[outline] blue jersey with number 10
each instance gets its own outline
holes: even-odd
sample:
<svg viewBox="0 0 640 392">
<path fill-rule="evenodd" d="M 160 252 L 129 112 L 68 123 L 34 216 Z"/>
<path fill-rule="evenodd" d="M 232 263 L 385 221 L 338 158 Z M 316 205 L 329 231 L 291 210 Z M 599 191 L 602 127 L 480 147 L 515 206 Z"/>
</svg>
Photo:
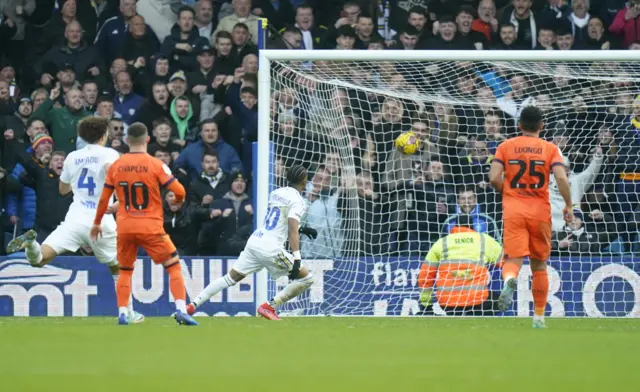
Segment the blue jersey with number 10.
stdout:
<svg viewBox="0 0 640 392">
<path fill-rule="evenodd" d="M 118 159 L 119 155 L 115 150 L 98 145 L 90 144 L 79 150 L 74 151 L 69 154 L 65 160 L 60 180 L 64 183 L 71 185 L 73 193 L 73 202 L 64 221 L 76 221 L 85 223 L 90 226 L 92 224 L 95 211 L 101 195 L 105 181 L 106 175 L 106 168 Z"/>
<path fill-rule="evenodd" d="M 291 187 L 284 187 L 270 193 L 268 207 L 264 221 L 260 227 L 253 233 L 246 245 L 265 249 L 278 248 L 282 248 L 288 237 L 288 219 L 292 218 L 300 222 L 304 215 L 306 207 L 306 203 L 298 191 Z"/>
</svg>

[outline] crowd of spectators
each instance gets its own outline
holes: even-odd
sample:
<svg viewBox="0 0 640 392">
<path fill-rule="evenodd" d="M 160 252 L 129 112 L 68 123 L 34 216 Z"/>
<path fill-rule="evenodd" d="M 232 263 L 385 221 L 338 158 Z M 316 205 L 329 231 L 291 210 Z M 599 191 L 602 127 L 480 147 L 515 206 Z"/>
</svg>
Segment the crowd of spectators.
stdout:
<svg viewBox="0 0 640 392">
<path fill-rule="evenodd" d="M 168 165 L 187 190 L 188 198 L 182 205 L 165 204 L 165 228 L 183 255 L 238 255 L 252 231 L 255 205 L 252 199 L 252 144 L 258 138 L 257 104 L 270 106 L 275 176 L 279 185 L 288 166 L 300 162 L 311 170 L 305 197 L 310 206 L 306 224 L 319 231 L 318 239 L 302 239 L 305 257 L 335 257 L 354 255 L 346 250 L 359 249 L 361 254 L 422 254 L 455 224 L 457 213 L 472 215 L 475 229 L 501 239 L 501 199 L 491 188 L 486 178 L 496 146 L 517 133 L 517 116 L 523 105 L 536 104 L 547 114 L 544 137 L 558 145 L 570 166 L 577 220 L 567 227 L 557 213 L 557 188 L 552 180 L 553 250 L 559 255 L 634 251 L 640 205 L 640 92 L 634 68 L 616 63 L 585 64 L 586 69 L 601 75 L 617 75 L 619 81 L 589 79 L 563 63 L 541 65 L 539 70 L 476 62 L 403 64 L 390 62 L 351 63 L 307 62 L 274 66 L 271 102 L 258 103 L 258 20 L 267 17 L 271 31 L 266 47 L 292 50 L 343 49 L 370 50 L 579 50 L 640 49 L 640 0 L 547 0 L 308 0 L 182 0 L 0 0 L 0 114 L 3 226 L 8 237 L 35 227 L 41 240 L 61 222 L 71 200 L 58 194 L 56 184 L 66 154 L 86 144 L 76 133 L 77 122 L 90 115 L 110 118 L 108 146 L 126 154 L 126 128 L 134 122 L 144 122 L 153 137 L 148 152 Z M 421 151 L 408 158 L 392 148 L 395 137 L 410 129 L 423 141 Z M 367 89 L 340 87 L 327 82 L 336 78 Z"/>
</svg>

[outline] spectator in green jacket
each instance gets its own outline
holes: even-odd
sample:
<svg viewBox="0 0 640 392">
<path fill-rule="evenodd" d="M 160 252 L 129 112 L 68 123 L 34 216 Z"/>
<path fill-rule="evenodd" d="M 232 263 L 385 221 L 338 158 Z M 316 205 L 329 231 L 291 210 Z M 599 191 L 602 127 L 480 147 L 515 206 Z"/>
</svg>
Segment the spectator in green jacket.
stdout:
<svg viewBox="0 0 640 392">
<path fill-rule="evenodd" d="M 50 92 L 49 98 L 44 101 L 32 114 L 30 118 L 35 118 L 40 119 L 47 124 L 57 149 L 61 150 L 68 154 L 76 149 L 77 130 L 76 129 L 78 122 L 84 118 L 93 114 L 83 108 L 82 93 L 79 89 L 73 88 L 67 91 L 65 95 L 65 106 L 61 107 L 54 106 L 54 102 L 58 99 L 61 90 L 59 84 Z"/>
</svg>

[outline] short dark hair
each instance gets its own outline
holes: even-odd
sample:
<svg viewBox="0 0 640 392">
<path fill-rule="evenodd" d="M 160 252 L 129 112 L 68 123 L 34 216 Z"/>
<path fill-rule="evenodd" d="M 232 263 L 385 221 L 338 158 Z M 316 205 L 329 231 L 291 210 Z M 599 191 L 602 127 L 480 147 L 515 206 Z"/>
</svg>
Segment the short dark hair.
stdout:
<svg viewBox="0 0 640 392">
<path fill-rule="evenodd" d="M 90 144 L 94 144 L 103 138 L 103 136 L 107 133 L 109 124 L 109 120 L 105 118 L 101 117 L 95 117 L 87 117 L 81 120 L 78 124 L 78 135 L 85 141 Z"/>
<path fill-rule="evenodd" d="M 177 12 L 178 17 L 184 12 L 190 12 L 194 18 L 196 14 L 194 9 L 191 7 L 187 5 L 184 5 L 179 8 L 178 13 Z"/>
<path fill-rule="evenodd" d="M 498 117 L 501 121 L 502 119 L 500 115 L 497 111 L 493 110 L 488 110 L 485 114 L 484 116 L 485 118 L 490 116 L 494 117 Z"/>
<path fill-rule="evenodd" d="M 291 185 L 297 185 L 304 181 L 307 176 L 307 171 L 305 167 L 301 165 L 292 165 L 287 171 L 286 178 L 290 186 Z"/>
<path fill-rule="evenodd" d="M 306 3 L 302 3 L 296 7 L 295 12 L 297 15 L 297 11 L 301 9 L 311 9 L 313 13 L 313 11 L 314 11 L 312 6 Z"/>
<path fill-rule="evenodd" d="M 499 30 L 499 31 L 503 29 L 501 28 L 509 27 L 513 28 L 515 31 L 516 27 L 513 23 L 508 22 L 500 25 Z"/>
<path fill-rule="evenodd" d="M 450 14 L 443 14 L 438 18 L 438 22 L 441 24 L 446 23 L 456 23 L 455 18 Z"/>
<path fill-rule="evenodd" d="M 541 124 L 543 120 L 543 115 L 541 111 L 538 107 L 532 106 L 527 106 L 520 112 L 519 123 L 520 127 L 523 131 L 534 132 L 539 132 Z"/>
<path fill-rule="evenodd" d="M 357 19 L 358 21 L 362 18 L 371 19 L 373 22 L 373 17 L 371 15 L 363 13 L 362 13 L 358 15 Z"/>
<path fill-rule="evenodd" d="M 464 227 L 473 229 L 474 228 L 474 224 L 473 219 L 470 215 L 466 214 L 459 214 L 455 219 L 455 226 Z"/>
<path fill-rule="evenodd" d="M 205 149 L 202 156 L 202 159 L 203 161 L 206 156 L 211 156 L 216 158 L 219 162 L 219 157 L 218 152 L 212 149 L 208 148 L 206 149 Z"/>
<path fill-rule="evenodd" d="M 168 88 L 166 81 L 162 80 L 157 80 L 152 83 L 152 87 L 159 85 L 161 85 L 165 87 L 166 88 Z"/>
<path fill-rule="evenodd" d="M 66 152 L 61 150 L 56 150 L 52 152 L 51 155 L 52 158 L 56 156 L 59 156 L 66 157 Z"/>
<path fill-rule="evenodd" d="M 210 119 L 206 119 L 200 122 L 199 127 L 200 131 L 206 125 L 211 124 L 216 124 L 214 125 L 218 126 L 218 124 L 216 120 L 212 118 L 208 118 Z"/>
<path fill-rule="evenodd" d="M 355 38 L 357 36 L 355 30 L 352 26 L 348 25 L 341 25 L 337 30 L 336 38 L 337 37 L 343 36 L 347 37 L 351 37 Z"/>
<path fill-rule="evenodd" d="M 290 33 L 294 33 L 302 35 L 302 31 L 297 27 L 293 25 L 287 25 L 282 32 L 282 36 L 283 35 L 288 32 Z"/>
<path fill-rule="evenodd" d="M 422 15 L 426 18 L 427 16 L 427 11 L 424 7 L 420 6 L 412 6 L 407 13 L 408 16 L 410 16 L 410 14 L 415 13 Z"/>
<path fill-rule="evenodd" d="M 232 34 L 224 30 L 220 30 L 215 36 L 215 42 L 217 42 L 217 40 L 223 38 L 227 39 L 232 40 Z"/>
<path fill-rule="evenodd" d="M 154 148 L 152 154 L 150 155 L 156 156 L 156 153 L 160 152 L 168 154 L 170 157 L 171 155 L 168 149 L 161 147 L 156 147 L 158 148 Z"/>
<path fill-rule="evenodd" d="M 242 28 L 246 30 L 247 31 L 249 31 L 248 25 L 242 22 L 239 22 L 234 25 L 232 30 L 235 30 L 237 28 Z"/>
<path fill-rule="evenodd" d="M 470 185 L 462 185 L 457 188 L 457 192 L 456 192 L 458 195 L 462 193 L 468 192 L 472 192 L 475 196 L 476 192 L 475 187 Z"/>
<path fill-rule="evenodd" d="M 246 86 L 248 87 L 243 87 L 240 91 L 241 94 L 245 93 L 249 93 L 253 95 L 253 96 L 257 98 L 257 90 L 253 87 L 252 87 Z"/>
<path fill-rule="evenodd" d="M 406 25 L 401 29 L 400 34 L 403 34 L 413 36 L 418 36 L 421 34 L 420 33 L 417 29 L 417 28 L 411 25 Z"/>
<path fill-rule="evenodd" d="M 171 121 L 166 117 L 162 117 L 155 119 L 152 123 L 152 128 L 154 129 L 160 125 L 167 125 L 170 127 L 172 126 Z"/>
<path fill-rule="evenodd" d="M 369 42 L 369 44 L 381 44 L 384 46 L 385 46 L 385 42 L 383 38 L 377 35 L 374 35 Z"/>
<path fill-rule="evenodd" d="M 127 141 L 135 144 L 141 142 L 148 137 L 148 131 L 146 125 L 140 122 L 135 122 L 128 127 L 127 134 Z"/>
<path fill-rule="evenodd" d="M 89 84 L 95 84 L 97 88 L 98 84 L 94 79 L 88 79 L 86 80 L 82 83 L 82 87 L 85 88 L 83 87 Z"/>
</svg>

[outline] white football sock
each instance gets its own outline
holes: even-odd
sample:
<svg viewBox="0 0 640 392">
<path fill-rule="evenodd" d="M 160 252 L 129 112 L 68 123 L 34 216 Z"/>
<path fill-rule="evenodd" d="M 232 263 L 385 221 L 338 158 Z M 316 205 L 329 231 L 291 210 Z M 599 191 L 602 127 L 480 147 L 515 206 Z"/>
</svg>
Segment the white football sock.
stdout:
<svg viewBox="0 0 640 392">
<path fill-rule="evenodd" d="M 126 307 L 119 307 L 119 313 L 120 315 L 124 314 L 128 316 L 128 308 Z"/>
<path fill-rule="evenodd" d="M 31 242 L 26 242 L 25 253 L 27 259 L 31 264 L 36 265 L 40 264 L 43 258 L 42 256 L 40 244 L 36 241 L 29 241 Z"/>
<path fill-rule="evenodd" d="M 184 300 L 175 300 L 175 302 L 176 310 L 186 314 L 187 313 L 186 308 L 186 301 Z"/>
<path fill-rule="evenodd" d="M 313 276 L 310 274 L 305 277 L 301 279 L 296 279 L 291 282 L 280 292 L 270 301 L 270 305 L 274 307 L 274 308 L 280 306 L 299 295 L 308 289 L 313 283 Z"/>
<path fill-rule="evenodd" d="M 129 299 L 128 306 L 128 315 L 131 319 L 132 318 L 134 314 L 133 303 L 132 295 L 131 294 Z M 117 282 L 119 275 L 112 275 L 112 276 L 117 287 Z"/>
<path fill-rule="evenodd" d="M 544 315 L 535 315 L 534 313 L 533 320 L 534 321 L 543 321 L 544 323 Z"/>
<path fill-rule="evenodd" d="M 237 283 L 227 274 L 210 283 L 193 301 L 195 307 L 201 306 L 204 302 L 208 301 L 211 297 L 223 290 L 229 287 L 233 286 Z"/>
</svg>

